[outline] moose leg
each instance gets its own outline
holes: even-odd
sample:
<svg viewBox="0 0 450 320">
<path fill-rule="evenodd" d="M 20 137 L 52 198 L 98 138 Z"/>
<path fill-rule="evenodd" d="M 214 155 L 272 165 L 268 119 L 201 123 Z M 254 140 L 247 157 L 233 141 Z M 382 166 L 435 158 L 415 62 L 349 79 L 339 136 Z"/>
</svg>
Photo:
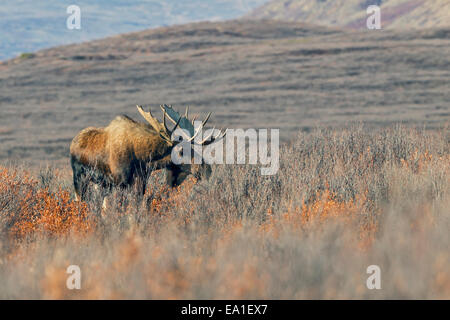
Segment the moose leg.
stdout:
<svg viewBox="0 0 450 320">
<path fill-rule="evenodd" d="M 101 214 L 104 219 L 105 219 L 107 210 L 109 210 L 111 206 L 110 201 L 111 203 L 111 197 L 113 186 L 111 182 L 109 182 L 107 178 L 104 178 L 104 182 L 103 180 L 101 186 L 102 189 L 101 194 L 103 198 Z"/>
<path fill-rule="evenodd" d="M 169 165 L 167 168 L 167 173 L 166 180 L 167 184 L 171 187 L 173 187 L 177 186 L 177 183 L 178 177 L 181 171 L 179 167 L 180 166 L 173 165 Z"/>
<path fill-rule="evenodd" d="M 131 173 L 131 180 L 129 183 L 135 187 L 135 189 L 138 193 L 138 195 L 144 195 L 146 191 L 146 186 L 149 175 L 151 171 L 145 162 L 141 161 L 134 161 L 133 165 L 133 169 Z"/>
<path fill-rule="evenodd" d="M 84 186 L 85 182 L 84 180 L 85 171 L 84 167 L 79 161 L 74 158 L 76 157 L 71 157 L 71 164 L 73 172 L 73 180 L 75 192 L 75 197 L 77 201 L 79 201 L 84 200 L 85 196 L 86 187 Z"/>
</svg>

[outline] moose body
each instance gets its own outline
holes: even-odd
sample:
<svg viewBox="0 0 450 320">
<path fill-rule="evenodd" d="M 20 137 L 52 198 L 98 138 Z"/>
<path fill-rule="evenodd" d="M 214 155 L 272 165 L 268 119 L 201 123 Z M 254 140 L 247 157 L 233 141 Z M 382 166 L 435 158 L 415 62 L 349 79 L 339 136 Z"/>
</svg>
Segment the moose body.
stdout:
<svg viewBox="0 0 450 320">
<path fill-rule="evenodd" d="M 191 171 L 191 165 L 175 165 L 171 160 L 171 154 L 176 142 L 171 141 L 171 134 L 179 127 L 189 133 L 194 133 L 193 123 L 187 120 L 188 110 L 183 118 L 169 106 L 161 106 L 164 113 L 164 123 L 161 123 L 152 116 L 150 111 L 146 112 L 138 105 L 138 109 L 142 116 L 147 120 L 149 124 L 137 122 L 125 115 L 117 116 L 107 127 L 101 128 L 90 127 L 83 130 L 73 139 L 70 148 L 71 164 L 73 172 L 73 179 L 75 191 L 78 198 L 85 199 L 88 184 L 93 183 L 100 186 L 107 192 L 114 187 L 126 188 L 139 180 L 144 192 L 149 169 L 167 169 L 167 182 L 171 187 L 179 184 Z M 174 130 L 169 130 L 166 124 L 166 115 L 175 125 Z M 218 135 L 210 141 L 203 140 L 203 144 L 210 143 L 219 137 Z M 193 134 L 189 139 L 193 140 L 197 134 Z M 209 115 L 202 125 L 207 122 Z"/>
</svg>

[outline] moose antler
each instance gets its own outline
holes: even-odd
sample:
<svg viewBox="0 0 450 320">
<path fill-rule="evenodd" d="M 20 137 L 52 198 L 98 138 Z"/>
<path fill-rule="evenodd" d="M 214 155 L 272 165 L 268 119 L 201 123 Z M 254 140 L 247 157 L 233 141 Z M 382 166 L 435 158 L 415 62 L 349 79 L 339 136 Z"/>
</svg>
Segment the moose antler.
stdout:
<svg viewBox="0 0 450 320">
<path fill-rule="evenodd" d="M 186 108 L 185 114 L 183 117 L 170 106 L 165 104 L 162 106 L 160 106 L 164 114 L 174 123 L 180 123 L 180 128 L 184 129 L 181 133 L 183 135 L 187 142 L 192 142 L 198 135 L 203 129 L 205 125 L 211 116 L 211 112 L 207 114 L 206 118 L 203 121 L 200 126 L 196 130 L 194 127 L 194 123 L 196 116 L 190 122 L 188 118 L 189 107 Z M 221 130 L 216 136 L 212 136 L 214 129 L 213 129 L 211 134 L 207 137 L 202 140 L 199 144 L 205 146 L 210 144 L 222 138 L 226 135 L 226 131 Z M 191 136 L 187 136 L 184 131 L 185 130 L 189 131 Z"/>
<path fill-rule="evenodd" d="M 161 124 L 152 114 L 150 109 L 150 107 L 148 112 L 145 112 L 142 107 L 143 106 L 137 105 L 137 108 L 139 112 L 148 123 L 152 126 L 155 131 L 159 132 L 164 131 L 164 127 Z"/>
<path fill-rule="evenodd" d="M 182 118 L 180 117 L 176 123 L 173 129 L 171 130 L 167 127 L 166 120 L 166 116 L 168 117 L 167 113 L 164 110 L 163 115 L 163 123 L 165 131 L 170 135 L 168 136 L 172 136 L 172 133 L 176 130 L 179 125 L 180 122 Z"/>
<path fill-rule="evenodd" d="M 171 137 L 172 133 L 176 130 L 179 125 L 181 118 L 175 123 L 175 127 L 171 130 L 167 127 L 166 122 L 166 114 L 164 111 L 163 121 L 162 125 L 151 113 L 150 107 L 148 112 L 145 112 L 142 107 L 142 106 L 137 105 L 138 110 L 145 120 L 152 126 L 154 130 L 160 134 L 165 140 L 171 141 Z"/>
<path fill-rule="evenodd" d="M 160 106 L 161 109 L 164 115 L 171 121 L 176 124 L 178 121 L 179 123 L 179 127 L 184 130 L 182 130 L 181 133 L 184 137 L 186 139 L 190 139 L 191 137 L 194 133 L 194 126 L 191 124 L 186 116 L 188 113 L 189 108 L 186 109 L 185 116 L 182 116 L 170 106 L 169 106 L 165 104 Z M 188 133 L 187 135 L 185 131 L 189 132 Z"/>
<path fill-rule="evenodd" d="M 223 127 L 218 134 L 213 137 L 213 132 L 214 134 L 215 126 L 212 130 L 210 135 L 205 138 L 199 143 L 197 144 L 204 146 L 206 146 L 216 141 L 217 140 L 222 139 L 226 134 L 227 130 L 223 131 Z M 190 142 L 194 140 L 200 131 L 202 131 L 205 125 L 209 119 L 211 115 L 210 111 L 202 123 L 197 129 L 195 133 L 188 141 Z M 192 123 L 194 123 L 195 117 L 192 121 Z"/>
</svg>

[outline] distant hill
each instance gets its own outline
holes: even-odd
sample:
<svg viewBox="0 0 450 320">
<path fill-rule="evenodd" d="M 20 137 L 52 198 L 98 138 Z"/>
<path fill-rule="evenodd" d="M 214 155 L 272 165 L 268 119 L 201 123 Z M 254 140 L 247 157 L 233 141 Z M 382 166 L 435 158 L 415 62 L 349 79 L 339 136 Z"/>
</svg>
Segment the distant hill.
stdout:
<svg viewBox="0 0 450 320">
<path fill-rule="evenodd" d="M 268 0 L 114 0 L 47 0 L 43 1 L 29 0 L 0 0 L 0 60 L 11 58 L 25 52 L 33 52 L 40 49 L 65 44 L 76 43 L 105 37 L 117 34 L 147 29 L 153 27 L 164 26 L 204 20 L 214 21 L 237 18 Z M 68 16 L 66 12 L 67 6 L 75 4 L 81 8 L 82 26 L 81 30 L 68 30 L 65 25 Z"/>
<path fill-rule="evenodd" d="M 287 21 L 294 21 L 321 25 L 332 26 L 346 27 L 354 29 L 365 29 L 367 16 L 366 10 L 369 5 L 379 5 L 381 9 L 381 23 L 383 29 L 420 29 L 432 27 L 450 27 L 450 0 L 273 0 L 268 3 L 254 10 L 245 17 L 251 18 L 266 19 L 273 19 Z"/>
<path fill-rule="evenodd" d="M 310 131 L 317 125 L 337 127 L 348 127 L 348 122 L 361 121 L 372 127 L 386 126 L 400 121 L 411 126 L 438 128 L 450 120 L 450 29 L 407 31 L 360 32 L 276 21 L 236 20 L 224 22 L 205 22 L 160 28 L 44 50 L 0 63 L 0 161 L 25 161 L 40 165 L 42 160 L 56 161 L 67 167 L 69 142 L 81 128 L 106 125 L 118 114 L 125 113 L 136 119 L 141 119 L 136 109 L 136 104 L 150 105 L 160 117 L 159 104 L 168 103 L 181 110 L 187 105 L 191 106 L 191 114 L 202 114 L 213 111 L 210 124 L 220 128 L 279 128 L 282 140 L 294 140 L 299 130 Z"/>
</svg>

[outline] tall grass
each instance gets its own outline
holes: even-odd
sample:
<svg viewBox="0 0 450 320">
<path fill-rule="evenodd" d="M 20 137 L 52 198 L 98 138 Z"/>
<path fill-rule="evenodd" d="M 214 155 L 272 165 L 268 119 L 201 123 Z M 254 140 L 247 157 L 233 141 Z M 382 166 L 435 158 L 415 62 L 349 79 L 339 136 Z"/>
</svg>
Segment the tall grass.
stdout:
<svg viewBox="0 0 450 320">
<path fill-rule="evenodd" d="M 450 298 L 450 210 L 450 157 L 448 128 L 435 133 L 397 127 L 370 132 L 361 126 L 341 131 L 319 130 L 311 134 L 300 133 L 292 143 L 282 147 L 279 173 L 273 176 L 261 176 L 258 167 L 245 165 L 215 166 L 209 179 L 190 179 L 174 190 L 164 185 L 163 172 L 152 172 L 145 196 L 138 196 L 134 189 L 114 192 L 107 210 L 101 210 L 101 197 L 95 197 L 88 203 L 74 202 L 69 181 L 50 168 L 34 178 L 21 168 L 0 168 L 0 298 L 108 299 L 113 298 L 254 299 L 371 298 Z M 66 267 L 79 264 L 82 272 L 82 290 L 66 289 Z M 377 264 L 381 268 L 382 290 L 368 290 L 366 267 Z"/>
</svg>

